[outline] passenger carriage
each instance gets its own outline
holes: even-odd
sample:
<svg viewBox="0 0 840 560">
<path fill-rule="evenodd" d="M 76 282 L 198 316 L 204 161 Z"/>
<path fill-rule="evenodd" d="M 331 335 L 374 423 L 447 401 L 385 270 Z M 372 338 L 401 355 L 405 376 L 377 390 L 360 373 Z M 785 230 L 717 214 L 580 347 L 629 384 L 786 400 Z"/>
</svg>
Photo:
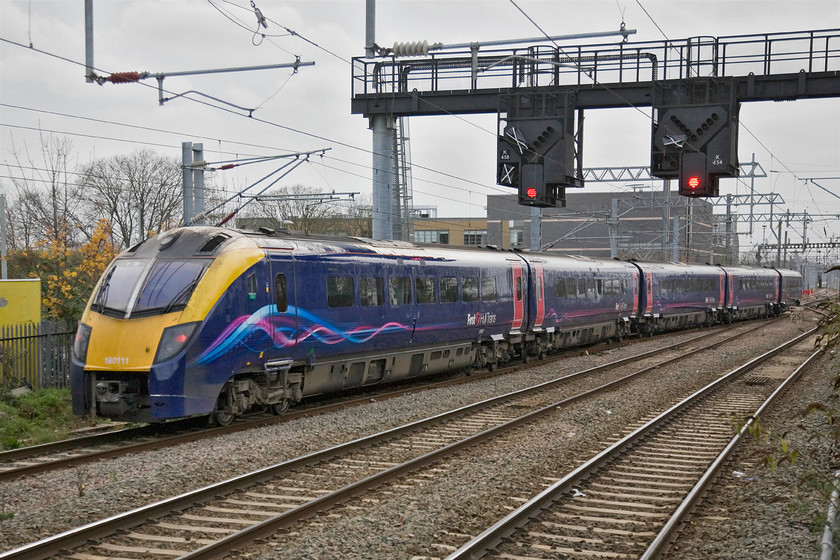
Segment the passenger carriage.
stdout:
<svg viewBox="0 0 840 560">
<path fill-rule="evenodd" d="M 615 260 L 595 260 L 584 257 L 561 256 L 522 253 L 530 271 L 533 294 L 530 302 L 528 316 L 532 318 L 529 351 L 531 355 L 543 355 L 549 351 L 627 336 L 631 331 L 631 322 L 638 309 L 637 279 L 639 271 L 631 263 Z"/>
<path fill-rule="evenodd" d="M 724 305 L 724 274 L 719 268 L 707 265 L 694 265 L 682 263 L 660 263 L 634 262 L 641 274 L 641 284 L 640 309 L 638 319 L 640 332 L 645 333 L 713 324 L 717 322 Z"/>
<path fill-rule="evenodd" d="M 727 320 L 739 320 L 773 316 L 779 314 L 780 288 L 781 281 L 779 273 L 773 269 L 733 266 L 721 266 L 720 268 L 726 273 L 725 310 Z"/>
</svg>

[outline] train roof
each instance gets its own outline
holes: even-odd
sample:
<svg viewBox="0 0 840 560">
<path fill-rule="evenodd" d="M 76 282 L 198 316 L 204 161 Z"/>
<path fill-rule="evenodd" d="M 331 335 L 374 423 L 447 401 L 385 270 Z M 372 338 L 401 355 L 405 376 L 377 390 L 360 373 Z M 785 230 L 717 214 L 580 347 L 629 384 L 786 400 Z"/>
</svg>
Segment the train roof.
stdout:
<svg viewBox="0 0 840 560">
<path fill-rule="evenodd" d="M 248 248 L 266 251 L 282 251 L 301 256 L 318 255 L 387 256 L 406 259 L 444 261 L 473 261 L 477 263 L 499 263 L 509 260 L 521 260 L 514 253 L 490 248 L 468 247 L 452 247 L 437 245 L 423 245 L 400 241 L 374 240 L 361 237 L 310 235 L 300 232 L 261 230 L 256 231 L 208 226 L 188 226 L 167 231 L 146 240 L 123 252 L 121 256 L 144 258 L 164 257 L 171 258 L 190 258 L 213 257 L 232 251 Z"/>
<path fill-rule="evenodd" d="M 643 270 L 653 270 L 678 275 L 708 275 L 717 276 L 721 274 L 721 269 L 717 265 L 675 262 L 671 262 L 663 263 L 647 261 L 633 261 Z"/>
<path fill-rule="evenodd" d="M 778 277 L 780 273 L 776 270 L 771 268 L 755 267 L 741 266 L 725 265 L 721 265 L 721 268 L 725 270 L 729 274 L 735 276 L 773 276 Z"/>
</svg>

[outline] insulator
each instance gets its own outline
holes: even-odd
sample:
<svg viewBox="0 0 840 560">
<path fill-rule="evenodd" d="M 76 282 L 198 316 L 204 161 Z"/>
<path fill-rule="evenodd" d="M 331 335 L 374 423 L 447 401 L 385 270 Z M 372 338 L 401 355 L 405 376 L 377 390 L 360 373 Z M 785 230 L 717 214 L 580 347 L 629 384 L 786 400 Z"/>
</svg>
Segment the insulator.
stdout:
<svg viewBox="0 0 840 560">
<path fill-rule="evenodd" d="M 237 212 L 233 211 L 226 216 L 219 222 L 218 226 L 222 226 L 223 225 L 235 216 Z"/>
<path fill-rule="evenodd" d="M 235 167 L 235 164 L 225 164 L 220 167 L 220 170 L 227 170 L 231 169 Z"/>
<path fill-rule="evenodd" d="M 119 72 L 110 74 L 107 80 L 112 83 L 117 84 L 138 82 L 140 79 L 140 73 L 135 71 L 136 72 Z"/>
<path fill-rule="evenodd" d="M 397 57 L 406 56 L 420 56 L 427 55 L 429 51 L 429 44 L 426 40 L 422 41 L 401 43 L 394 43 L 392 50 L 392 54 Z"/>
</svg>

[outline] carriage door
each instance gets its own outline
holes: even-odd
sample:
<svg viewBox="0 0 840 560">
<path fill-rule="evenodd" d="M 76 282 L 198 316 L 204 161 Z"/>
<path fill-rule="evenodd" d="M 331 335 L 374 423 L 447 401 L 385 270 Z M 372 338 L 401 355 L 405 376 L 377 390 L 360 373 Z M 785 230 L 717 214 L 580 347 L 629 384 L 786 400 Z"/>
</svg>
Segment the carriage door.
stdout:
<svg viewBox="0 0 840 560">
<path fill-rule="evenodd" d="M 635 316 L 638 314 L 639 306 L 639 288 L 638 275 L 636 271 L 632 271 L 632 292 L 633 296 L 632 311 L 632 315 Z M 621 280 L 623 286 L 625 281 Z M 626 289 L 624 291 L 626 294 Z"/>
<path fill-rule="evenodd" d="M 519 262 L 513 266 L 512 273 L 513 271 L 514 310 L 513 322 L 511 326 L 511 330 L 518 330 L 522 327 L 524 316 L 524 306 L 523 263 Z"/>
<path fill-rule="evenodd" d="M 653 308 L 652 281 L 652 273 L 648 271 L 644 273 L 645 277 L 645 281 L 646 301 L 645 313 L 651 313 Z"/>
<path fill-rule="evenodd" d="M 275 318 L 272 322 L 274 331 L 272 335 L 275 350 L 284 355 L 289 353 L 296 344 L 297 332 L 297 311 L 294 292 L 295 280 L 293 260 L 276 260 L 272 259 L 271 263 L 272 279 L 271 291 L 273 295 L 272 303 L 276 305 L 271 314 Z"/>
<path fill-rule="evenodd" d="M 536 316 L 534 322 L 534 327 L 542 327 L 544 321 L 545 311 L 544 288 L 544 278 L 543 263 L 533 263 L 536 279 L 535 285 L 536 291 L 535 295 L 536 303 Z"/>
</svg>

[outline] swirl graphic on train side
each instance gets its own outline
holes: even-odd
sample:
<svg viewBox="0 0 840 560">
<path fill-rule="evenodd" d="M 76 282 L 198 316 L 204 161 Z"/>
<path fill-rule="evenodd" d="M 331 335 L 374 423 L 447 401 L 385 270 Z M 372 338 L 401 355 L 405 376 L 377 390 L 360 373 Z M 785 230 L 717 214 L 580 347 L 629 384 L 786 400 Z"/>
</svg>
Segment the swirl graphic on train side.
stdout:
<svg viewBox="0 0 840 560">
<path fill-rule="evenodd" d="M 379 326 L 361 325 L 345 331 L 333 325 L 308 311 L 290 306 L 286 313 L 278 313 L 276 305 L 272 304 L 261 308 L 253 314 L 236 318 L 228 326 L 191 365 L 211 363 L 239 345 L 244 345 L 256 353 L 267 348 L 256 348 L 248 342 L 253 336 L 262 334 L 276 348 L 285 348 L 312 338 L 322 343 L 331 345 L 346 342 L 354 344 L 362 344 L 381 334 L 403 331 L 421 331 L 452 327 L 452 325 L 442 324 L 417 328 L 396 322 L 389 322 Z"/>
</svg>

